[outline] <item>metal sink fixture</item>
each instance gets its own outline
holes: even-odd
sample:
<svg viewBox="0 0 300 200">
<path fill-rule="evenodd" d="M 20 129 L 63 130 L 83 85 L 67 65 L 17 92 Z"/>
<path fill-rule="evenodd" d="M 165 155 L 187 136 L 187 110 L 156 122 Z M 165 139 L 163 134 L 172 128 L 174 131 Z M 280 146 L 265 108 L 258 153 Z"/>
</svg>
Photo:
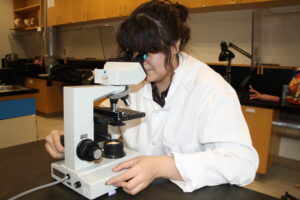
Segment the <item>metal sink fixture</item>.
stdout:
<svg viewBox="0 0 300 200">
<path fill-rule="evenodd" d="M 29 89 L 23 86 L 15 85 L 0 85 L 0 90 L 1 94 L 3 92 L 11 92 L 16 91 L 27 90 Z"/>
</svg>

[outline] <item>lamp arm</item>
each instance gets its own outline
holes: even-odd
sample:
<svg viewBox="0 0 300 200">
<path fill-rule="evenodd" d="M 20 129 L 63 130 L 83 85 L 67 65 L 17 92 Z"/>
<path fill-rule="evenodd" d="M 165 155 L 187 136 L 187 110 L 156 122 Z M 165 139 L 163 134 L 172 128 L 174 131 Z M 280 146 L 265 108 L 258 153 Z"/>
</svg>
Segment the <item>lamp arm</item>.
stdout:
<svg viewBox="0 0 300 200">
<path fill-rule="evenodd" d="M 254 58 L 253 57 L 252 55 L 244 50 L 237 46 L 232 43 L 229 43 L 228 47 L 230 47 L 236 50 L 240 53 L 249 58 L 250 59 Z"/>
</svg>

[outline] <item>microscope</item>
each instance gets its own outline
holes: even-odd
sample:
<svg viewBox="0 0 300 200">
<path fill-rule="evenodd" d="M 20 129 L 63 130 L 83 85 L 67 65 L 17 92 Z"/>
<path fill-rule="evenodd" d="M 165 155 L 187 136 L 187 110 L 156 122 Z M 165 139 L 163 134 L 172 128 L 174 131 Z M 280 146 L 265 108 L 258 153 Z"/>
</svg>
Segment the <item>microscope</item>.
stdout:
<svg viewBox="0 0 300 200">
<path fill-rule="evenodd" d="M 116 166 L 120 163 L 139 156 L 138 152 L 123 147 L 122 141 L 112 138 L 108 132 L 108 125 L 119 126 L 124 125 L 124 121 L 144 117 L 145 113 L 127 109 L 117 108 L 117 103 L 119 99 L 123 100 L 127 105 L 128 90 L 126 86 L 138 84 L 144 80 L 146 75 L 141 63 L 137 62 L 107 62 L 102 69 L 94 69 L 94 79 L 95 85 L 64 87 L 64 137 L 65 159 L 51 164 L 51 176 L 58 181 L 67 176 L 69 178 L 63 184 L 89 199 L 93 199 L 112 191 L 117 188 L 113 186 L 104 184 L 107 180 L 118 175 L 123 172 L 112 172 L 112 168 Z M 94 101 L 105 98 L 110 98 L 110 107 L 94 107 Z"/>
</svg>

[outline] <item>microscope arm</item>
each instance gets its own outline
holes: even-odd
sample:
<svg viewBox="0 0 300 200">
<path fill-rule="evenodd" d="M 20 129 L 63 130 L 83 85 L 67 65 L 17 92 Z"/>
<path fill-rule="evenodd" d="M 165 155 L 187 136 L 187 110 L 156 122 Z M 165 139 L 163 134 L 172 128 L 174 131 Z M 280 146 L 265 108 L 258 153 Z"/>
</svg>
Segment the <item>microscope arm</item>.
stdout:
<svg viewBox="0 0 300 200">
<path fill-rule="evenodd" d="M 77 157 L 76 152 L 78 144 L 84 139 L 89 139 L 94 140 L 94 101 L 108 96 L 112 94 L 120 93 L 126 89 L 126 86 L 104 86 L 95 85 L 91 86 L 86 86 L 64 87 L 64 120 L 65 154 L 65 165 L 73 170 L 77 170 L 93 165 L 93 163 L 81 160 Z"/>
</svg>

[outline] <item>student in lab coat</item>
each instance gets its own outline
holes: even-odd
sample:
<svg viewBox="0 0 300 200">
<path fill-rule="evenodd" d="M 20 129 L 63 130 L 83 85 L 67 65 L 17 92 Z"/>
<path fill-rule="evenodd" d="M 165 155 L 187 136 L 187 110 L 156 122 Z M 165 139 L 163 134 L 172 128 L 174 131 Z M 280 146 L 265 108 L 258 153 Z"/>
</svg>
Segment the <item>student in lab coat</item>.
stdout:
<svg viewBox="0 0 300 200">
<path fill-rule="evenodd" d="M 141 5 L 121 24 L 117 36 L 117 40 L 120 47 L 120 57 L 131 51 L 133 55 L 144 52 L 147 57 L 144 62 L 144 67 L 147 73 L 146 81 L 130 88 L 131 109 L 146 112 L 146 117 L 138 119 L 127 121 L 125 126 L 121 127 L 125 145 L 140 152 L 143 156 L 121 163 L 112 170 L 116 172 L 127 169 L 124 173 L 107 181 L 106 184 L 118 186 L 130 194 L 136 194 L 145 188 L 157 177 L 169 179 L 177 185 L 185 192 L 190 192 L 198 188 L 226 183 L 244 185 L 251 183 L 255 176 L 258 164 L 258 155 L 252 144 L 247 125 L 244 119 L 236 92 L 223 78 L 204 63 L 182 52 L 183 49 L 190 38 L 190 31 L 186 23 L 188 16 L 188 11 L 184 6 L 166 1 L 151 1 Z M 60 143 L 59 137 L 64 133 L 60 131 L 52 131 L 46 139 L 46 148 L 52 157 L 63 158 L 64 150 Z"/>
</svg>

